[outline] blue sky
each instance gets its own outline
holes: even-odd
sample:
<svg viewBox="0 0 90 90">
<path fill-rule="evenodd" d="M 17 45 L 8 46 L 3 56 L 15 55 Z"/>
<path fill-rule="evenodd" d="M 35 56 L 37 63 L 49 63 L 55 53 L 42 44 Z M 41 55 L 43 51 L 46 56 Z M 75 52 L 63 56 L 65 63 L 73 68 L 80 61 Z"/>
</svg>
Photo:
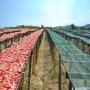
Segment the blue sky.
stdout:
<svg viewBox="0 0 90 90">
<path fill-rule="evenodd" d="M 0 0 L 0 27 L 14 26 L 23 24 L 28 25 L 40 25 L 42 24 L 46 26 L 53 26 L 66 25 L 74 23 L 74 24 L 79 25 L 83 25 L 89 23 L 90 23 L 90 0 Z"/>
</svg>

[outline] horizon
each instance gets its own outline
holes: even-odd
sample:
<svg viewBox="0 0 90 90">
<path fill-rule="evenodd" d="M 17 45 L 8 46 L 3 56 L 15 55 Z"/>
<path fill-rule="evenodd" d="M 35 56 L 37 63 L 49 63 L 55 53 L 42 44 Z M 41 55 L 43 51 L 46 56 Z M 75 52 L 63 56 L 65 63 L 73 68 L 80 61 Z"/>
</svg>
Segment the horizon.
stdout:
<svg viewBox="0 0 90 90">
<path fill-rule="evenodd" d="M 13 27 L 19 25 L 25 25 L 42 26 L 40 25 L 49 26 L 63 26 L 67 25 L 74 24 L 77 26 L 82 26 L 88 24 L 90 24 L 89 17 L 90 19 L 90 5 L 89 7 L 90 0 L 34 0 L 36 1 L 32 0 L 12 0 L 14 1 L 10 0 L 2 0 L 4 1 L 0 1 L 0 27 Z"/>
</svg>

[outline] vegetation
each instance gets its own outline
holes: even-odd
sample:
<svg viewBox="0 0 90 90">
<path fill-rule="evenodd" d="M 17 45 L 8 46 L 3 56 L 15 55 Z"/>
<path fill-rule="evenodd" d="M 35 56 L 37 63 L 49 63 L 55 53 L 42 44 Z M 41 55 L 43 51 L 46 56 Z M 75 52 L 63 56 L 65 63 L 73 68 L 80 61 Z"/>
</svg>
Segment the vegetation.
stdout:
<svg viewBox="0 0 90 90">
<path fill-rule="evenodd" d="M 71 28 L 73 29 L 77 29 L 76 28 L 74 24 L 71 24 Z"/>
<path fill-rule="evenodd" d="M 19 25 L 14 28 L 42 28 L 38 26 L 37 26 L 25 25 Z"/>
<path fill-rule="evenodd" d="M 84 27 L 80 27 L 80 30 L 85 30 L 85 28 Z"/>
<path fill-rule="evenodd" d="M 11 28 L 11 29 L 16 28 L 20 28 L 18 29 L 23 28 L 31 28 L 29 29 L 34 28 L 43 28 L 42 27 L 42 24 L 41 27 L 39 26 L 26 25 L 18 25 L 14 27 L 5 27 L 6 29 Z M 43 25 L 43 27 L 44 27 L 44 26 Z"/>
</svg>

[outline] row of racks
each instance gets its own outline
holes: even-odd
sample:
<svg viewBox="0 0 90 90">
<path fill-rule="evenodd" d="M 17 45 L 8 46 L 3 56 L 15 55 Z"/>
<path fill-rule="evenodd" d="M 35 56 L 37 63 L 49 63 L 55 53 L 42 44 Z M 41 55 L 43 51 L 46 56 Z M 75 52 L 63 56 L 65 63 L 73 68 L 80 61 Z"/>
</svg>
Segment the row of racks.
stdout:
<svg viewBox="0 0 90 90">
<path fill-rule="evenodd" d="M 31 75 L 31 74 L 35 74 L 35 69 L 37 68 L 35 68 L 37 64 L 37 60 L 39 51 L 39 49 L 41 42 L 43 34 L 38 38 L 38 39 L 32 50 L 28 56 L 28 62 L 25 64 L 24 69 L 21 74 L 21 78 L 17 86 L 16 90 L 30 90 L 30 81 L 31 77 L 30 79 Z M 27 82 L 27 86 L 26 84 Z"/>
<path fill-rule="evenodd" d="M 84 50 L 82 51 L 88 54 L 90 54 L 90 39 L 89 39 L 85 37 L 80 36 L 72 34 L 71 32 L 60 30 L 56 31 L 58 30 L 52 30 L 54 31 L 61 35 L 61 36 L 67 40 L 71 41 L 81 49 Z"/>
<path fill-rule="evenodd" d="M 39 49 L 40 46 L 43 33 L 43 30 L 37 30 L 35 31 L 26 31 L 21 34 L 19 34 L 13 37 L 3 41 L 3 42 L 0 43 L 0 46 L 1 44 L 4 48 L 0 50 L 6 49 L 5 48 L 9 47 L 16 42 L 18 43 L 18 41 L 19 41 L 23 38 L 25 37 L 23 36 L 27 36 L 25 38 L 30 36 L 31 35 L 35 32 L 38 32 L 42 34 L 40 36 L 39 34 L 39 38 L 37 34 L 36 37 L 38 37 L 36 42 L 33 42 L 36 44 L 33 45 L 32 43 L 33 47 L 29 54 L 28 55 L 28 59 L 26 63 L 23 68 L 22 72 L 20 74 L 20 78 L 17 84 L 17 85 L 14 90 L 30 90 L 30 75 L 35 73 L 35 67 L 37 63 L 37 61 Z M 0 90 L 1 90 L 1 84 L 0 86 Z M 32 39 L 35 38 L 34 36 Z M 1 80 L 0 83 L 2 83 Z M 2 54 L 1 52 L 0 54 Z"/>
<path fill-rule="evenodd" d="M 9 33 L 4 35 L 0 37 L 0 39 L 2 39 L 2 40 L 0 40 L 0 51 L 2 51 L 3 49 L 10 47 L 14 42 L 17 42 L 20 41 L 24 36 L 27 36 L 30 35 L 32 32 L 34 32 L 34 31 L 31 31 L 29 30 L 27 31 L 27 30 L 21 33 L 21 32 L 17 32 L 15 35 L 14 33 Z M 9 36 L 6 38 L 6 36 Z M 12 34 L 14 34 L 13 36 Z M 5 37 L 5 40 L 4 37 Z M 3 38 L 3 39 L 2 39 Z"/>
<path fill-rule="evenodd" d="M 86 54 L 71 42 L 66 40 L 62 37 L 61 38 L 61 34 L 57 34 L 57 33 L 52 31 L 52 30 L 47 29 L 46 31 L 48 36 L 49 44 L 50 42 L 51 51 L 53 59 L 54 61 L 55 59 L 55 49 L 58 49 L 59 54 L 58 55 L 59 59 L 58 64 L 59 62 L 59 73 L 58 77 L 59 83 L 59 90 L 63 90 L 61 88 L 62 79 L 61 77 L 62 75 L 61 76 L 62 69 L 62 65 L 63 65 L 65 69 L 66 77 L 69 81 L 69 83 L 68 90 L 85 90 L 83 89 L 87 90 L 90 89 L 90 67 L 89 69 L 90 61 L 90 56 Z"/>
</svg>

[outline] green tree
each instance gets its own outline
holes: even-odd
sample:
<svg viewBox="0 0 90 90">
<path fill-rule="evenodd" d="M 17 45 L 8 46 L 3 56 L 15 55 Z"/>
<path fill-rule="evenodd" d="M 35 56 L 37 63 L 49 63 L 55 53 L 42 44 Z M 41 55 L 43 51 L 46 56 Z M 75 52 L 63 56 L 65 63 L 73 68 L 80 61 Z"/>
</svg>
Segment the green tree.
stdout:
<svg viewBox="0 0 90 90">
<path fill-rule="evenodd" d="M 76 28 L 74 24 L 71 24 L 71 28 L 73 29 L 77 29 Z"/>
<path fill-rule="evenodd" d="M 42 26 L 41 24 L 41 28 L 44 28 L 43 24 Z"/>
</svg>

